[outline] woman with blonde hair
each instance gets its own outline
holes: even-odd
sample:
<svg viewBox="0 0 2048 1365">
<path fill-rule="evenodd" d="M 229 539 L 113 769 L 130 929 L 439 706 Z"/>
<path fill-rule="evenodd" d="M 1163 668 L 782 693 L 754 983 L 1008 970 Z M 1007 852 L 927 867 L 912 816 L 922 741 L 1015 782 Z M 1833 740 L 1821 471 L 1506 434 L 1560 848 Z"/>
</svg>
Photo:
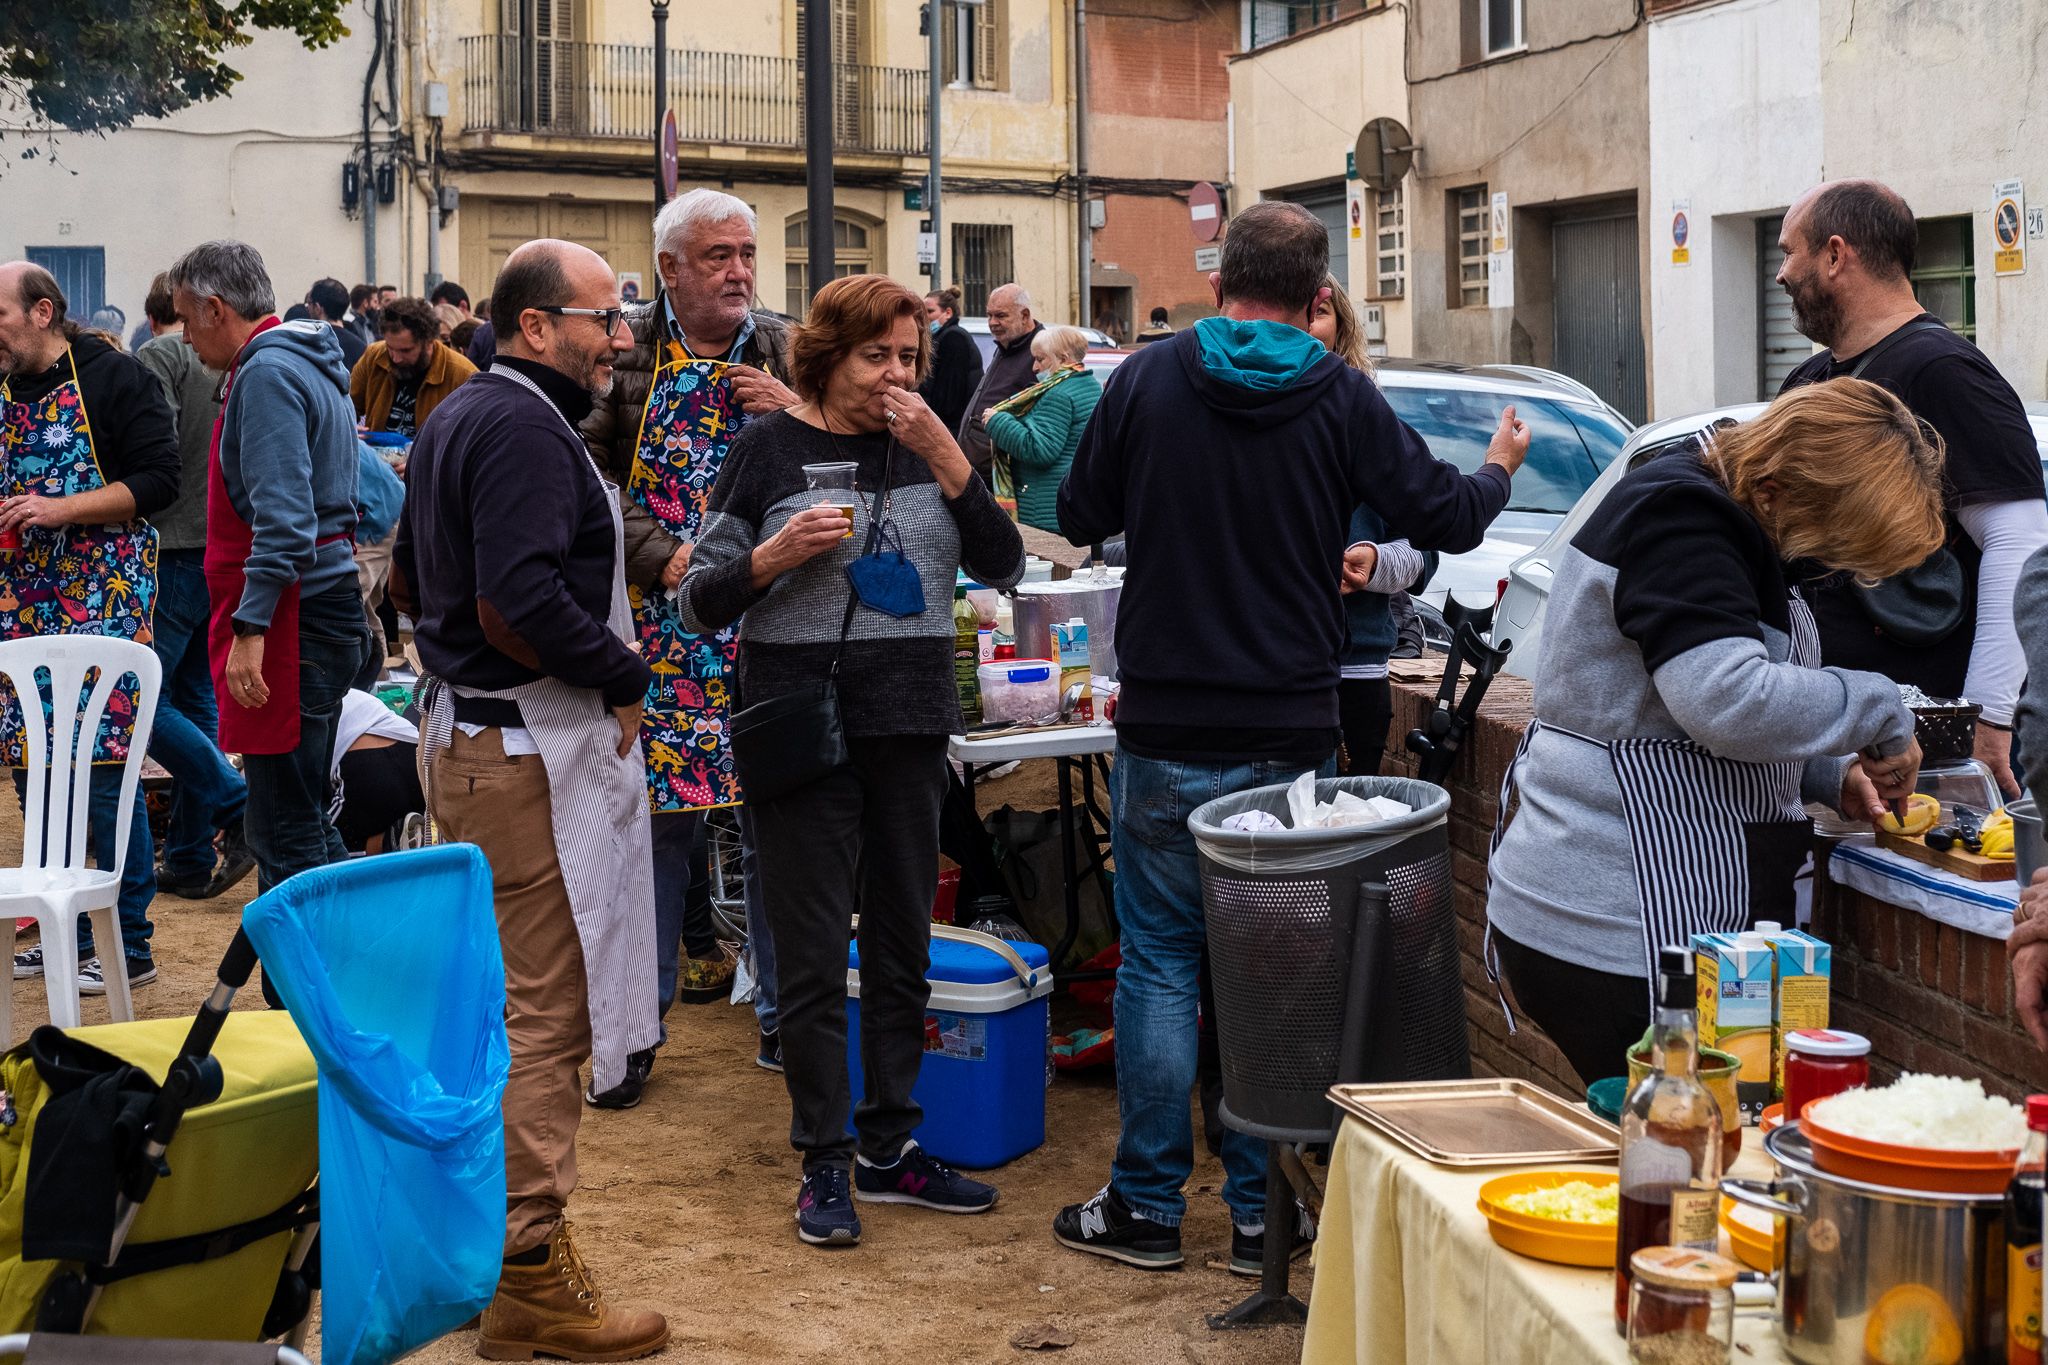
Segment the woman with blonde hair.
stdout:
<svg viewBox="0 0 2048 1365">
<path fill-rule="evenodd" d="M 1787 393 L 1747 424 L 1720 424 L 1628 473 L 1592 514 L 1557 563 L 1535 673 L 1535 715 L 1500 797 L 1502 823 L 1517 789 L 1521 803 L 1489 863 L 1489 961 L 1506 975 L 1520 1010 L 1548 1033 L 1587 1082 L 1615 1073 L 1649 1021 L 1649 980 L 1660 947 L 1687 944 L 1695 932 L 1742 932 L 1761 920 L 1792 921 L 1794 879 L 1811 842 L 1805 802 L 1820 802 L 1856 819 L 1876 820 L 1913 789 L 1921 754 L 1897 685 L 1879 674 L 1822 667 L 1817 632 L 1798 583 L 1840 570 L 1874 582 L 1919 563 L 1942 542 L 1942 444 L 1886 389 L 1843 377 Z"/>
<path fill-rule="evenodd" d="M 1310 333 L 1323 343 L 1327 349 L 1354 369 L 1370 374 L 1374 368 L 1366 346 L 1363 329 L 1355 306 L 1335 274 L 1330 274 L 1325 279 L 1326 295 L 1319 298 L 1312 311 Z"/>
<path fill-rule="evenodd" d="M 1070 325 L 1041 328 L 1031 345 L 1036 383 L 983 413 L 983 422 L 995 453 L 995 473 L 998 497 L 1014 497 L 1019 522 L 1058 534 L 1056 497 L 1101 395 L 1101 384 L 1083 363 L 1089 346 L 1086 335 Z"/>
</svg>

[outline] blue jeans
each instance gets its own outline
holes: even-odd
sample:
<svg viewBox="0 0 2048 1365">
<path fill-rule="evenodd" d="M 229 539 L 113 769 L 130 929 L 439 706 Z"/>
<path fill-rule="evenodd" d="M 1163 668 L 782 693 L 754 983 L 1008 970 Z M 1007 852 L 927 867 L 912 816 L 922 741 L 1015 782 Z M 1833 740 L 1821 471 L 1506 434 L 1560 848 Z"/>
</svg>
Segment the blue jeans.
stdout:
<svg viewBox="0 0 2048 1365">
<path fill-rule="evenodd" d="M 1179 763 L 1142 758 L 1118 747 L 1112 777 L 1115 898 L 1122 956 L 1115 992 L 1116 1058 L 1121 1133 L 1112 1173 L 1112 1186 L 1132 1210 L 1161 1225 L 1179 1227 L 1187 1207 L 1183 1189 L 1192 1171 L 1194 1144 L 1189 1095 L 1197 1077 L 1199 979 L 1206 941 L 1198 860 L 1187 817 L 1201 804 L 1244 789 L 1288 783 L 1303 770 L 1299 765 L 1270 763 Z M 1226 1128 L 1220 1147 L 1226 1174 L 1222 1195 L 1236 1224 L 1255 1224 L 1264 1221 L 1265 1142 Z M 1324 776 L 1334 775 L 1334 755 L 1319 765 Z"/>
<path fill-rule="evenodd" d="M 173 549 L 160 552 L 153 644 L 163 668 L 163 688 L 148 753 L 175 778 L 170 819 L 163 847 L 163 866 L 168 875 L 180 880 L 209 877 L 215 869 L 215 833 L 240 826 L 246 797 L 245 780 L 217 748 L 217 707 L 207 648 L 209 602 L 201 549 Z"/>
<path fill-rule="evenodd" d="M 143 789 L 138 780 L 117 904 L 124 950 L 131 963 L 146 964 L 152 961 L 150 942 L 154 930 L 147 913 L 156 889 L 151 837 Z M 114 866 L 122 764 L 99 764 L 92 767 L 87 814 L 87 836 L 93 861 L 100 869 Z M 82 914 L 77 923 L 77 942 L 81 964 L 95 956 L 90 919 Z M 26 806 L 26 772 L 18 769 L 12 772 L 18 798 Z"/>
</svg>

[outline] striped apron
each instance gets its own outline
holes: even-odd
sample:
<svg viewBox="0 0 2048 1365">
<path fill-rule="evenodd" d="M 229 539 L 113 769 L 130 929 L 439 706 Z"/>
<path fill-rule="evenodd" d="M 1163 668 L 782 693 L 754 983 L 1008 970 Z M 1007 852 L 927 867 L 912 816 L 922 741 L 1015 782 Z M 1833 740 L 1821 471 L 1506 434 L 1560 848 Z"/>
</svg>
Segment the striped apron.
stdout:
<svg viewBox="0 0 2048 1365">
<path fill-rule="evenodd" d="M 599 1094 L 624 1080 L 628 1054 L 653 1048 L 659 1041 L 652 859 L 645 762 L 638 740 L 623 759 L 617 754 L 618 721 L 597 691 L 547 678 L 498 692 L 464 688 L 464 695 L 514 700 L 538 749 L 548 778 L 554 846 L 582 948 L 591 1034 L 593 1090 Z M 430 678 L 421 688 L 421 763 L 431 806 L 431 769 L 436 756 L 450 744 L 454 710 L 444 681 Z M 629 645 L 636 635 L 623 577 L 623 529 L 616 485 L 605 481 L 593 461 L 611 513 L 616 554 L 607 627 Z M 492 368 L 471 382 L 505 379 L 528 389 L 560 418 L 560 412 L 528 378 L 510 369 Z"/>
<path fill-rule="evenodd" d="M 1720 758 L 1691 740 L 1659 738 L 1600 740 L 1537 719 L 1529 724 L 1502 781 L 1489 854 L 1498 850 L 1518 788 L 1518 772 L 1536 732 L 1543 730 L 1601 748 L 1610 756 L 1621 798 L 1641 908 L 1646 988 L 1653 988 L 1659 949 L 1666 944 L 1689 945 L 1693 933 L 1742 933 L 1761 919 L 1793 920 L 1795 878 L 1810 852 L 1811 822 L 1801 798 L 1802 763 L 1753 763 Z M 1813 614 L 1796 587 L 1789 593 L 1790 663 L 1807 668 L 1821 667 L 1820 643 Z M 1490 922 L 1482 945 L 1486 968 L 1513 1033 L 1515 1020 L 1499 988 L 1500 971 Z"/>
</svg>

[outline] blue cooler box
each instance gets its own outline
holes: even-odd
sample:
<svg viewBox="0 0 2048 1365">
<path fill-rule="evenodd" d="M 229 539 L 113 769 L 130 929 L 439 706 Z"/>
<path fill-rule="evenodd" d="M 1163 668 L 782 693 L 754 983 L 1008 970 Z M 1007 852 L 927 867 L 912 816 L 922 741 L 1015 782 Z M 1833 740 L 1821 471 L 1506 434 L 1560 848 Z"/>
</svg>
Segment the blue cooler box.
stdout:
<svg viewBox="0 0 2048 1365">
<path fill-rule="evenodd" d="M 927 979 L 932 989 L 924 1024 L 924 1056 L 913 1094 L 926 1116 L 912 1136 L 933 1156 L 950 1164 L 973 1169 L 997 1167 L 1044 1144 L 1048 1032 L 1048 996 L 1053 988 L 1047 948 L 1034 943 L 1008 942 L 980 932 L 933 924 Z M 852 1099 L 857 1104 L 865 1091 L 861 1052 L 860 964 L 858 943 L 849 945 L 848 992 L 848 1056 Z"/>
</svg>

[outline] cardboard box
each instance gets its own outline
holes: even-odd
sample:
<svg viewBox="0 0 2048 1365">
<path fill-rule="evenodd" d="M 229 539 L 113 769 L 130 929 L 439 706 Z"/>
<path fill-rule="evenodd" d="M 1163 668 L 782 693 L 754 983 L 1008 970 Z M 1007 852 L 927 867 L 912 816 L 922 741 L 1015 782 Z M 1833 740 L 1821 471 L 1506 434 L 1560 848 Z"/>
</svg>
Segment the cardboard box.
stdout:
<svg viewBox="0 0 2048 1365">
<path fill-rule="evenodd" d="M 1771 945 L 1758 935 L 1698 934 L 1691 939 L 1696 961 L 1696 993 L 1700 1046 L 1720 1049 L 1737 1057 L 1742 1065 L 1737 1077 L 1737 1097 L 1744 1124 L 1754 1125 L 1770 1101 L 1772 1087 L 1773 989 L 1774 952 Z"/>
<path fill-rule="evenodd" d="M 1774 1100 L 1782 1100 L 1784 1091 L 1785 1036 L 1790 1030 L 1829 1027 L 1832 946 L 1816 937 L 1797 930 L 1785 930 L 1768 936 L 1773 948 L 1774 968 L 1772 1044 L 1773 1073 L 1772 1090 Z"/>
</svg>

